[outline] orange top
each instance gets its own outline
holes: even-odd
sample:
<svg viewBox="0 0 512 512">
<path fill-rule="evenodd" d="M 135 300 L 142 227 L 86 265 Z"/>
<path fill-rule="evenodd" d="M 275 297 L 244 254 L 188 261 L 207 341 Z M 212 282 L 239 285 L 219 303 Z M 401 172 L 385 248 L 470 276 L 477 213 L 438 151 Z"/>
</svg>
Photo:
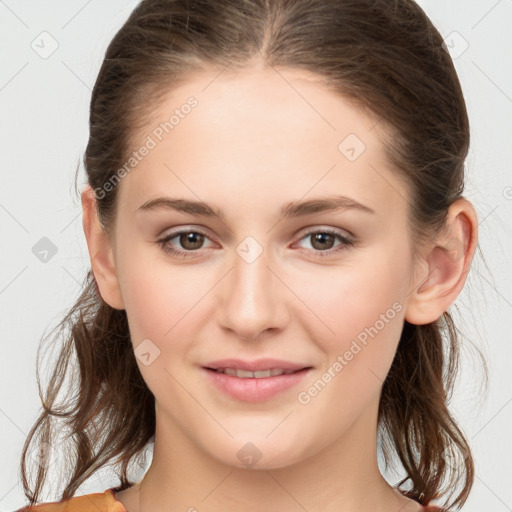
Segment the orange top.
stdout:
<svg viewBox="0 0 512 512">
<path fill-rule="evenodd" d="M 93 512 L 127 512 L 122 503 L 115 498 L 114 493 L 114 488 L 110 488 L 101 493 L 94 493 L 73 497 L 67 500 L 56 502 L 50 502 L 37 505 L 24 507 L 15 512 Z"/>
<path fill-rule="evenodd" d="M 71 499 L 58 502 L 50 502 L 19 509 L 15 512 L 109 512 L 127 512 L 122 503 L 116 499 L 114 493 L 116 488 L 110 488 L 101 493 L 95 493 L 69 498 Z M 434 506 L 427 506 L 422 508 L 422 512 L 443 512 L 444 509 Z"/>
</svg>

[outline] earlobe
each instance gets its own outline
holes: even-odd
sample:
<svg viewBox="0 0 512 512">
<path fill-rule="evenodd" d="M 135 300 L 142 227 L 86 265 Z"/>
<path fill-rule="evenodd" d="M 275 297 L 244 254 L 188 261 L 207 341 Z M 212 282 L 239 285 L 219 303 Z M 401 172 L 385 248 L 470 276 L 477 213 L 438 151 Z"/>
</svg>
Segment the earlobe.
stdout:
<svg viewBox="0 0 512 512">
<path fill-rule="evenodd" d="M 428 253 L 419 264 L 422 277 L 408 296 L 405 320 L 412 324 L 421 325 L 433 322 L 440 318 L 443 314 L 456 299 L 464 286 L 476 248 L 478 223 L 474 208 L 466 199 L 460 198 L 451 205 L 448 211 L 446 227 Z"/>
<path fill-rule="evenodd" d="M 125 308 L 121 293 L 115 266 L 115 262 L 111 243 L 104 229 L 101 225 L 98 218 L 96 207 L 96 200 L 94 192 L 90 186 L 86 186 L 82 192 L 81 196 L 83 219 L 83 228 L 87 243 L 92 269 L 101 297 L 105 302 L 115 309 L 122 310 Z"/>
</svg>

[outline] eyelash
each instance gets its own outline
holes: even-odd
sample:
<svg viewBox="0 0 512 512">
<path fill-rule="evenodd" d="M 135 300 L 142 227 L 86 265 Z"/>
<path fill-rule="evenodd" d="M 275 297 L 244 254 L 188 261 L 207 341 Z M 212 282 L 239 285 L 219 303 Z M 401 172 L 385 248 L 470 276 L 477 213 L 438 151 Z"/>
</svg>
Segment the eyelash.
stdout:
<svg viewBox="0 0 512 512">
<path fill-rule="evenodd" d="M 342 235 L 337 231 L 330 229 L 322 229 L 307 232 L 300 240 L 302 240 L 315 234 L 328 234 L 333 236 L 343 243 L 336 249 L 330 249 L 322 251 L 318 250 L 312 250 L 315 258 L 327 257 L 339 252 L 346 250 L 355 245 L 355 240 Z M 202 235 L 208 238 L 207 234 L 199 230 L 182 230 L 170 234 L 156 242 L 162 249 L 166 253 L 185 258 L 190 257 L 201 249 L 185 251 L 173 248 L 167 243 L 172 239 L 184 234 L 192 233 Z M 302 249 L 308 252 L 311 250 L 306 249 Z"/>
</svg>

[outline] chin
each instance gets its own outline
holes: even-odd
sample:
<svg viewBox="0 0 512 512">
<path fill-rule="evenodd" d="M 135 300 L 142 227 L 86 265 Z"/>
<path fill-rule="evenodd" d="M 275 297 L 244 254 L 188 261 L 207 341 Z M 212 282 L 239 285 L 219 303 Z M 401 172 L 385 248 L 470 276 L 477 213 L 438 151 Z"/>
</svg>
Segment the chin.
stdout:
<svg viewBox="0 0 512 512">
<path fill-rule="evenodd" d="M 293 442 L 289 444 L 281 442 L 277 438 L 273 440 L 265 439 L 266 434 L 262 434 L 258 439 L 251 441 L 246 436 L 244 441 L 233 441 L 223 448 L 222 444 L 216 444 L 216 447 L 220 447 L 220 451 L 210 454 L 215 458 L 224 464 L 236 467 L 241 469 L 258 470 L 264 470 L 279 469 L 291 466 L 301 461 L 309 455 L 306 451 L 307 446 L 302 446 L 304 439 L 301 440 L 301 445 Z M 234 454 L 230 457 L 226 457 L 227 454 Z"/>
</svg>

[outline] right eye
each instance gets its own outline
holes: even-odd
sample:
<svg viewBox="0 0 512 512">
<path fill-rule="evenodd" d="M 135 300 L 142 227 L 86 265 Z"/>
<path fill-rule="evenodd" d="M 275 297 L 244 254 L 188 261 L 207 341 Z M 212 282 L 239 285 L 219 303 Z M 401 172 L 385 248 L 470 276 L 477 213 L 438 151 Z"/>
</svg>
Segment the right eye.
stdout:
<svg viewBox="0 0 512 512">
<path fill-rule="evenodd" d="M 189 257 L 199 250 L 203 244 L 205 238 L 208 238 L 206 234 L 200 231 L 188 229 L 189 230 L 182 230 L 170 233 L 163 238 L 157 241 L 157 242 L 165 252 L 171 254 L 181 257 Z M 170 243 L 174 239 L 178 239 L 178 243 L 184 248 L 184 250 L 176 248 L 174 243 Z"/>
</svg>

